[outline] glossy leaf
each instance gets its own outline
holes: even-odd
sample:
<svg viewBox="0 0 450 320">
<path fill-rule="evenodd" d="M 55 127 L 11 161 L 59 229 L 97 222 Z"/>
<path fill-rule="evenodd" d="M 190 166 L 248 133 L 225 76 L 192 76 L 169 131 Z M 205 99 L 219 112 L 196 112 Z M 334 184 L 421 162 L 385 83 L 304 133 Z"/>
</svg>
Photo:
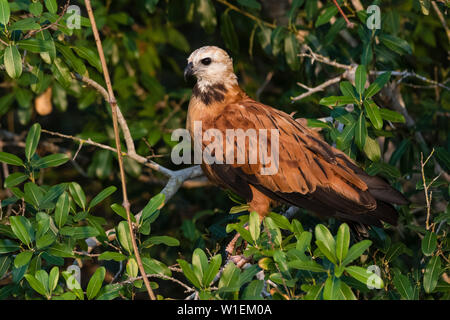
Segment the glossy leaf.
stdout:
<svg viewBox="0 0 450 320">
<path fill-rule="evenodd" d="M 433 256 L 429 261 L 426 266 L 423 279 L 423 285 L 425 292 L 430 293 L 434 290 L 437 284 L 440 275 L 442 271 L 441 268 L 441 261 L 439 256 Z"/>
<path fill-rule="evenodd" d="M 27 159 L 30 160 L 31 158 L 34 154 L 38 145 L 40 138 L 41 131 L 41 127 L 39 123 L 35 123 L 30 129 L 27 135 L 26 142 L 25 150 L 25 154 Z"/>
<path fill-rule="evenodd" d="M 4 152 L 0 152 L 0 162 L 3 162 L 7 164 L 18 166 L 22 166 L 24 165 L 22 160 L 18 157 L 10 153 Z"/>
<path fill-rule="evenodd" d="M 106 271 L 107 270 L 103 267 L 99 267 L 91 277 L 86 290 L 86 294 L 88 299 L 90 300 L 96 297 L 99 292 L 105 277 Z"/>
</svg>

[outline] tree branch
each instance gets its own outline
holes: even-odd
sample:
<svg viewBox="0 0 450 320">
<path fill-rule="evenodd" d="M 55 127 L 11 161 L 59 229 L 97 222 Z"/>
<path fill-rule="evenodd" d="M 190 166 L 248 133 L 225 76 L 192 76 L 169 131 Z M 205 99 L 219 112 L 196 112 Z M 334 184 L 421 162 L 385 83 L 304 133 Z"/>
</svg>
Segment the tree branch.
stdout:
<svg viewBox="0 0 450 320">
<path fill-rule="evenodd" d="M 111 106 L 115 139 L 121 180 L 122 185 L 123 205 L 127 214 L 127 218 L 133 249 L 140 272 L 143 277 L 144 283 L 147 289 L 149 296 L 152 300 L 156 300 L 156 296 L 154 294 L 149 281 L 146 275 L 137 245 L 131 218 L 130 205 L 127 194 L 126 180 L 123 163 L 118 123 L 118 118 L 117 105 L 113 90 L 104 54 L 102 45 L 91 5 L 90 0 L 84 0 L 90 21 L 98 52 L 101 61 L 104 77 L 108 92 L 110 106 Z"/>
</svg>

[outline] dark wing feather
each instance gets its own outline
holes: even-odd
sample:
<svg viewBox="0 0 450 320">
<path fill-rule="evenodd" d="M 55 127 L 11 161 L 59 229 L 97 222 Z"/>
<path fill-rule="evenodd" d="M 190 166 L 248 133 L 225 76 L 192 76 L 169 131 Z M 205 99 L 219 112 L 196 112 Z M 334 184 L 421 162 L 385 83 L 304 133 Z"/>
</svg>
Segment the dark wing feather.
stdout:
<svg viewBox="0 0 450 320">
<path fill-rule="evenodd" d="M 295 121 L 292 117 L 282 112 L 248 98 L 238 103 L 227 105 L 219 115 L 204 125 L 204 129 L 217 128 L 225 135 L 227 129 L 277 129 L 279 133 L 279 164 L 278 173 L 271 175 L 261 175 L 261 164 L 248 164 L 248 140 L 246 147 L 246 160 L 244 164 L 225 164 L 203 165 L 206 174 L 218 183 L 231 189 L 249 200 L 250 185 L 272 199 L 311 210 L 323 216 L 335 216 L 342 219 L 380 226 L 379 219 L 395 224 L 397 219 L 397 211 L 387 203 L 405 204 L 407 200 L 397 191 L 392 188 L 381 178 L 369 176 L 342 152 L 330 146 L 315 133 L 299 121 Z M 268 133 L 268 147 L 270 151 L 271 137 Z"/>
</svg>

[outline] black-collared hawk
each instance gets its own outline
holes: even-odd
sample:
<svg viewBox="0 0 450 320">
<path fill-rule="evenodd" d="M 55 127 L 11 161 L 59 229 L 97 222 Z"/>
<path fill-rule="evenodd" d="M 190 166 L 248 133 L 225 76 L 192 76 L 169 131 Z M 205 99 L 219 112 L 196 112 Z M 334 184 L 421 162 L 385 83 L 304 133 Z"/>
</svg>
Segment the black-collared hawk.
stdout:
<svg viewBox="0 0 450 320">
<path fill-rule="evenodd" d="M 224 50 L 214 46 L 205 46 L 196 50 L 189 56 L 185 76 L 195 76 L 197 80 L 190 100 L 187 119 L 187 128 L 194 140 L 194 122 L 201 123 L 202 134 L 209 129 L 217 129 L 225 138 L 227 129 L 243 130 L 276 129 L 279 134 L 279 150 L 278 171 L 273 174 L 261 174 L 262 163 L 249 163 L 249 146 L 247 141 L 245 163 L 221 163 L 202 163 L 202 168 L 206 176 L 213 182 L 224 188 L 229 189 L 248 201 L 249 211 L 256 211 L 262 219 L 270 212 L 271 206 L 282 203 L 307 209 L 322 217 L 333 217 L 363 228 L 367 225 L 382 227 L 381 220 L 393 225 L 397 224 L 398 214 L 392 204 L 402 205 L 409 203 L 402 194 L 393 188 L 382 178 L 366 174 L 354 161 L 341 151 L 331 146 L 305 125 L 306 121 L 300 121 L 281 111 L 253 100 L 239 86 L 237 78 L 234 72 L 232 60 Z M 271 145 L 271 135 L 267 134 L 268 145 Z M 206 148 L 209 142 L 202 142 L 202 149 Z M 223 150 L 225 154 L 230 150 Z"/>
</svg>

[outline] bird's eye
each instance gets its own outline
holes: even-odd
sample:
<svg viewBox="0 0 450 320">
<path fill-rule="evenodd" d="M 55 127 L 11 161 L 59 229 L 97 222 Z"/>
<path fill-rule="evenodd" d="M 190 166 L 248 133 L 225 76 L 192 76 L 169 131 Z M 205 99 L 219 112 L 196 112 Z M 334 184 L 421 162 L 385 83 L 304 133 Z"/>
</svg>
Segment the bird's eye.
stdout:
<svg viewBox="0 0 450 320">
<path fill-rule="evenodd" d="M 211 62 L 211 58 L 208 57 L 203 59 L 202 58 L 201 63 L 205 65 L 209 65 Z"/>
</svg>

